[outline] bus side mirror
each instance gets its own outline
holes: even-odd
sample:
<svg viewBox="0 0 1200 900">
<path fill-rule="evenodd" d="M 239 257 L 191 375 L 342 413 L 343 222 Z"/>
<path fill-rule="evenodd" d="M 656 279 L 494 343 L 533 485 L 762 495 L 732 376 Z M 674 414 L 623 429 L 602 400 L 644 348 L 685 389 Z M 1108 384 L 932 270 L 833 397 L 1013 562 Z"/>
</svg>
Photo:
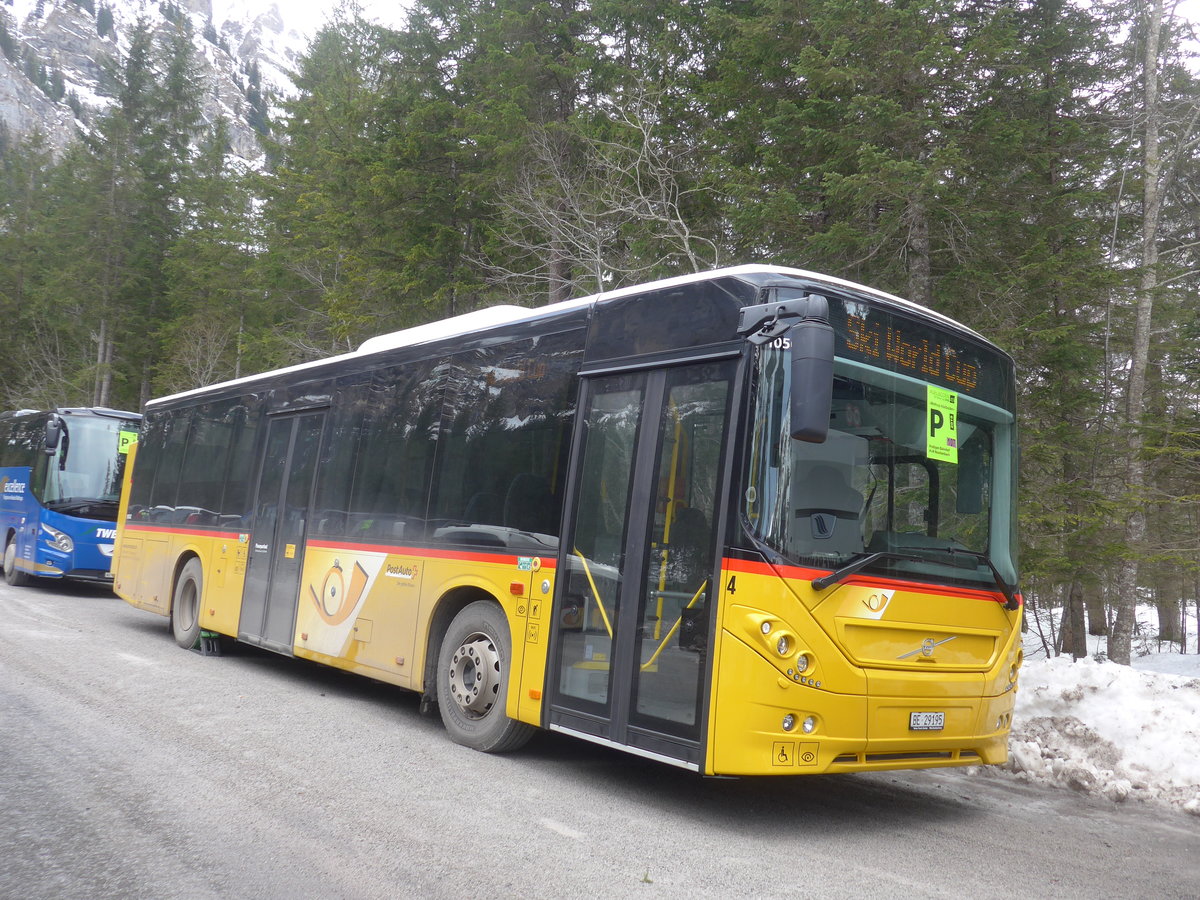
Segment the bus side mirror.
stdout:
<svg viewBox="0 0 1200 900">
<path fill-rule="evenodd" d="M 808 307 L 800 321 L 790 329 L 791 355 L 790 427 L 792 439 L 813 443 L 824 443 L 828 435 L 833 389 L 834 331 L 829 323 L 828 300 L 823 296 L 811 294 L 807 296 Z"/>
<path fill-rule="evenodd" d="M 56 414 L 51 414 L 45 426 L 45 436 L 44 451 L 46 455 L 53 455 L 58 448 L 63 431 L 63 423 L 61 417 Z"/>
</svg>

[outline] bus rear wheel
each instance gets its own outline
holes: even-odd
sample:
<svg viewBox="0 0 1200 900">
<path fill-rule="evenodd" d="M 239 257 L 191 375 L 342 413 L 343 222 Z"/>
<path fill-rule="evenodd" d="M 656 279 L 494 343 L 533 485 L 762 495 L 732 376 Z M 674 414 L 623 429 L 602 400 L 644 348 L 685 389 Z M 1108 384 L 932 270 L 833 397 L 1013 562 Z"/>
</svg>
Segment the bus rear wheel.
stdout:
<svg viewBox="0 0 1200 900">
<path fill-rule="evenodd" d="M 202 582 L 202 569 L 200 560 L 193 558 L 185 564 L 176 583 L 171 610 L 171 629 L 177 644 L 184 649 L 192 649 L 198 645 L 200 637 L 200 606 Z"/>
<path fill-rule="evenodd" d="M 532 726 L 509 718 L 505 711 L 505 699 L 511 664 L 511 644 L 507 622 L 501 609 L 494 602 L 478 601 L 468 605 L 456 615 L 447 631 L 440 648 L 437 675 L 438 706 L 445 727 L 455 742 L 486 752 L 509 752 L 525 744 L 536 730 Z"/>
<path fill-rule="evenodd" d="M 16 563 L 17 556 L 16 535 L 10 535 L 5 546 L 3 561 L 3 569 L 6 582 L 12 586 L 24 586 L 29 584 L 31 579 L 27 573 L 17 568 Z"/>
</svg>

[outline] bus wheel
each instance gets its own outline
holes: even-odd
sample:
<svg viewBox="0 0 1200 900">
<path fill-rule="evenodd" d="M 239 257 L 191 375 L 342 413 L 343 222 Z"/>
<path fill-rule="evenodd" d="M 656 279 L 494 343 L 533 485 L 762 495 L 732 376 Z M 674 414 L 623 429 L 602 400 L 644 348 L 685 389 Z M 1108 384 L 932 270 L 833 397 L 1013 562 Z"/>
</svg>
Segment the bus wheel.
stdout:
<svg viewBox="0 0 1200 900">
<path fill-rule="evenodd" d="M 455 742 L 486 752 L 504 752 L 514 750 L 526 743 L 535 731 L 532 726 L 510 719 L 505 712 L 505 698 L 511 663 L 511 647 L 507 623 L 502 611 L 495 603 L 478 600 L 461 610 L 451 623 L 440 648 L 437 677 L 438 704 L 444 725 Z"/>
<path fill-rule="evenodd" d="M 179 646 L 185 649 L 192 649 L 198 645 L 200 636 L 200 606 L 202 579 L 202 568 L 199 559 L 193 558 L 186 563 L 175 586 L 171 612 L 171 626 L 174 637 Z"/>
<path fill-rule="evenodd" d="M 16 538 L 14 534 L 9 538 L 4 550 L 3 565 L 4 576 L 8 584 L 12 586 L 23 586 L 29 584 L 31 579 L 29 575 L 16 567 L 17 554 L 16 549 Z"/>
</svg>

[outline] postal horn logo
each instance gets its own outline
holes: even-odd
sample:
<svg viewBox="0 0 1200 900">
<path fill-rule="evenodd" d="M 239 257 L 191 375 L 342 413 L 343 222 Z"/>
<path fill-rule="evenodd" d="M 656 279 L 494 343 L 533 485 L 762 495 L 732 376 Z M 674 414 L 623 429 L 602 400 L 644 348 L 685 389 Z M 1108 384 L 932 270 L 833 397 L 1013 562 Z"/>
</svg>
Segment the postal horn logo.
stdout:
<svg viewBox="0 0 1200 900">
<path fill-rule="evenodd" d="M 345 583 L 345 576 L 339 561 L 335 559 L 332 565 L 326 573 L 319 594 L 314 584 L 309 585 L 310 596 L 319 616 L 329 625 L 338 625 L 346 621 L 357 606 L 369 579 L 366 570 L 356 561 L 351 572 L 351 581 L 349 587 Z"/>
</svg>

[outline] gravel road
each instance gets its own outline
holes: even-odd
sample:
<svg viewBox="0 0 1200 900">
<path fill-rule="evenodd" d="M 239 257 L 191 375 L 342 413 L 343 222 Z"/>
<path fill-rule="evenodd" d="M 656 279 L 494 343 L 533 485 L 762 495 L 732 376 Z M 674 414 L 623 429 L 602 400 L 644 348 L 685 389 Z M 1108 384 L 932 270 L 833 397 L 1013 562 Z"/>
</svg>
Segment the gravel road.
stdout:
<svg viewBox="0 0 1200 900">
<path fill-rule="evenodd" d="M 1200 897 L 1200 831 L 1194 818 L 1140 805 L 1120 806 L 962 771 L 758 780 L 711 779 L 546 733 L 514 756 L 488 756 L 452 744 L 436 719 L 419 716 L 416 696 L 363 679 L 241 646 L 217 659 L 177 649 L 162 618 L 135 610 L 109 594 L 61 585 L 14 588 L 0 582 L 0 898 L 260 898 L 747 897 Z"/>
</svg>

